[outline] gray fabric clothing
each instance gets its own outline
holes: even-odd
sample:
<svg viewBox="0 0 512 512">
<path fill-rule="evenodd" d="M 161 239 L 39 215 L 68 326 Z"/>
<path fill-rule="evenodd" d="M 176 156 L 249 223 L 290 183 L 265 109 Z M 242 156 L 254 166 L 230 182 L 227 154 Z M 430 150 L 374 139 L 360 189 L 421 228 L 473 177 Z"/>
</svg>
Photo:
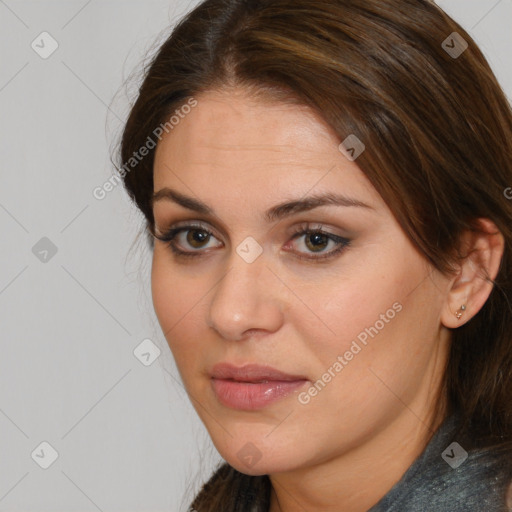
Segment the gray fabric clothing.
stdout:
<svg viewBox="0 0 512 512">
<path fill-rule="evenodd" d="M 446 419 L 433 436 L 423 452 L 413 463 L 403 476 L 383 498 L 367 512 L 512 512 L 512 481 L 510 453 L 501 455 L 493 451 L 464 450 L 464 441 L 457 442 L 455 435 L 459 417 L 456 413 Z M 507 505 L 507 492 L 509 497 Z"/>
<path fill-rule="evenodd" d="M 423 451 L 405 472 L 401 479 L 371 508 L 366 512 L 512 512 L 512 454 L 510 450 L 500 453 L 496 450 L 476 450 L 470 448 L 471 442 L 458 436 L 457 432 L 461 416 L 455 412 L 446 419 L 434 434 Z M 237 498 L 234 506 L 228 512 L 269 512 L 271 485 L 267 475 L 259 476 L 249 476 L 238 472 L 226 463 L 212 478 L 231 479 L 236 487 L 232 490 Z M 341 505 L 339 511 L 344 512 Z"/>
</svg>

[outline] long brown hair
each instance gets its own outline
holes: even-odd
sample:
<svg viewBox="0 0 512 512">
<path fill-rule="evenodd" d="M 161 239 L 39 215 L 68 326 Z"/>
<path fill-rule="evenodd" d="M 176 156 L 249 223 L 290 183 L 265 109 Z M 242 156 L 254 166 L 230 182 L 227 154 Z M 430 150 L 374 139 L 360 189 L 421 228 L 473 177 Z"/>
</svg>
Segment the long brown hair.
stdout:
<svg viewBox="0 0 512 512">
<path fill-rule="evenodd" d="M 357 163 L 392 211 L 406 234 L 433 266 L 443 272 L 452 272 L 459 252 L 460 236 L 464 230 L 474 229 L 477 217 L 491 218 L 505 238 L 505 252 L 490 297 L 476 316 L 452 333 L 451 351 L 442 387 L 451 408 L 461 410 L 464 430 L 470 434 L 476 448 L 508 445 L 512 439 L 512 201 L 505 191 L 512 187 L 512 110 L 486 59 L 468 33 L 433 2 L 426 0 L 205 0 L 180 21 L 152 60 L 124 129 L 119 156 L 125 188 L 144 215 L 149 233 L 153 232 L 154 221 L 150 200 L 153 190 L 153 150 L 132 169 L 125 168 L 131 157 L 180 107 L 199 94 L 224 87 L 237 86 L 278 101 L 294 101 L 313 107 L 337 133 L 341 141 L 353 133 L 367 146 Z M 270 483 L 267 476 L 250 477 L 223 463 L 191 505 L 199 512 L 248 510 L 247 503 L 252 502 L 255 511 L 268 511 Z"/>
</svg>

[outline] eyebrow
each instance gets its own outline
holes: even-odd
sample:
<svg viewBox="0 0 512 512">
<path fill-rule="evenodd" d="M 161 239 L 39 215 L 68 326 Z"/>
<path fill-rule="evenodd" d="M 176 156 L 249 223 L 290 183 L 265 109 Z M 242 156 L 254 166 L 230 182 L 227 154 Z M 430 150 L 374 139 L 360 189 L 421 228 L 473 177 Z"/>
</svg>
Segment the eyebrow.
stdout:
<svg viewBox="0 0 512 512">
<path fill-rule="evenodd" d="M 311 210 L 322 206 L 359 207 L 374 210 L 373 207 L 359 200 L 340 194 L 327 193 L 323 194 L 309 196 L 304 198 L 281 203 L 267 210 L 264 214 L 264 219 L 268 222 L 274 222 L 298 213 Z M 198 200 L 180 193 L 175 190 L 166 187 L 153 194 L 150 200 L 150 207 L 153 208 L 155 202 L 163 200 L 168 200 L 178 204 L 185 208 L 204 215 L 217 216 L 212 208 Z"/>
</svg>

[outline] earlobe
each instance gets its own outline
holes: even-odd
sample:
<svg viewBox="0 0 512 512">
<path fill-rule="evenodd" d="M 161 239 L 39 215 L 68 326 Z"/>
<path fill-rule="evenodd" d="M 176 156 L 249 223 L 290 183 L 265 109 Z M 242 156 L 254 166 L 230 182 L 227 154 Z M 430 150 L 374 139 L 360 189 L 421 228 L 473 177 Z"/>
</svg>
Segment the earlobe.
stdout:
<svg viewBox="0 0 512 512">
<path fill-rule="evenodd" d="M 476 314 L 475 311 L 469 309 L 466 302 L 459 302 L 458 305 L 454 305 L 454 303 L 447 303 L 443 309 L 441 316 L 441 321 L 444 326 L 450 328 L 455 328 L 459 327 L 467 322 L 470 318 Z"/>
<path fill-rule="evenodd" d="M 454 314 L 459 321 L 462 316 L 465 310 L 466 310 L 466 306 L 464 303 L 459 310 Z"/>
<path fill-rule="evenodd" d="M 477 230 L 469 230 L 463 233 L 461 244 L 465 252 L 459 263 L 461 269 L 453 279 L 443 308 L 441 312 L 441 323 L 448 328 L 456 328 L 466 323 L 479 312 L 489 297 L 494 286 L 493 282 L 497 275 L 499 270 L 504 250 L 504 237 L 493 222 L 488 219 L 478 219 L 476 225 Z"/>
</svg>

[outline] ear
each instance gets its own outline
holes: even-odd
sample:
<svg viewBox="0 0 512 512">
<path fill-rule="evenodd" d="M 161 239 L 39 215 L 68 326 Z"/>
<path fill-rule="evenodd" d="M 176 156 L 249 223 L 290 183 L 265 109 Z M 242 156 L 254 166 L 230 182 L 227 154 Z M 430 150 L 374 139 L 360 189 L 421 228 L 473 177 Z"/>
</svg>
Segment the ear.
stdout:
<svg viewBox="0 0 512 512">
<path fill-rule="evenodd" d="M 493 222 L 488 219 L 481 218 L 476 221 L 476 227 L 479 231 L 468 230 L 463 233 L 461 240 L 462 258 L 459 262 L 460 269 L 453 278 L 446 301 L 441 312 L 441 321 L 444 326 L 450 328 L 457 328 L 470 320 L 483 306 L 487 300 L 493 288 L 493 281 L 498 274 L 504 250 L 504 237 Z M 458 313 L 461 318 L 456 318 Z"/>
</svg>

